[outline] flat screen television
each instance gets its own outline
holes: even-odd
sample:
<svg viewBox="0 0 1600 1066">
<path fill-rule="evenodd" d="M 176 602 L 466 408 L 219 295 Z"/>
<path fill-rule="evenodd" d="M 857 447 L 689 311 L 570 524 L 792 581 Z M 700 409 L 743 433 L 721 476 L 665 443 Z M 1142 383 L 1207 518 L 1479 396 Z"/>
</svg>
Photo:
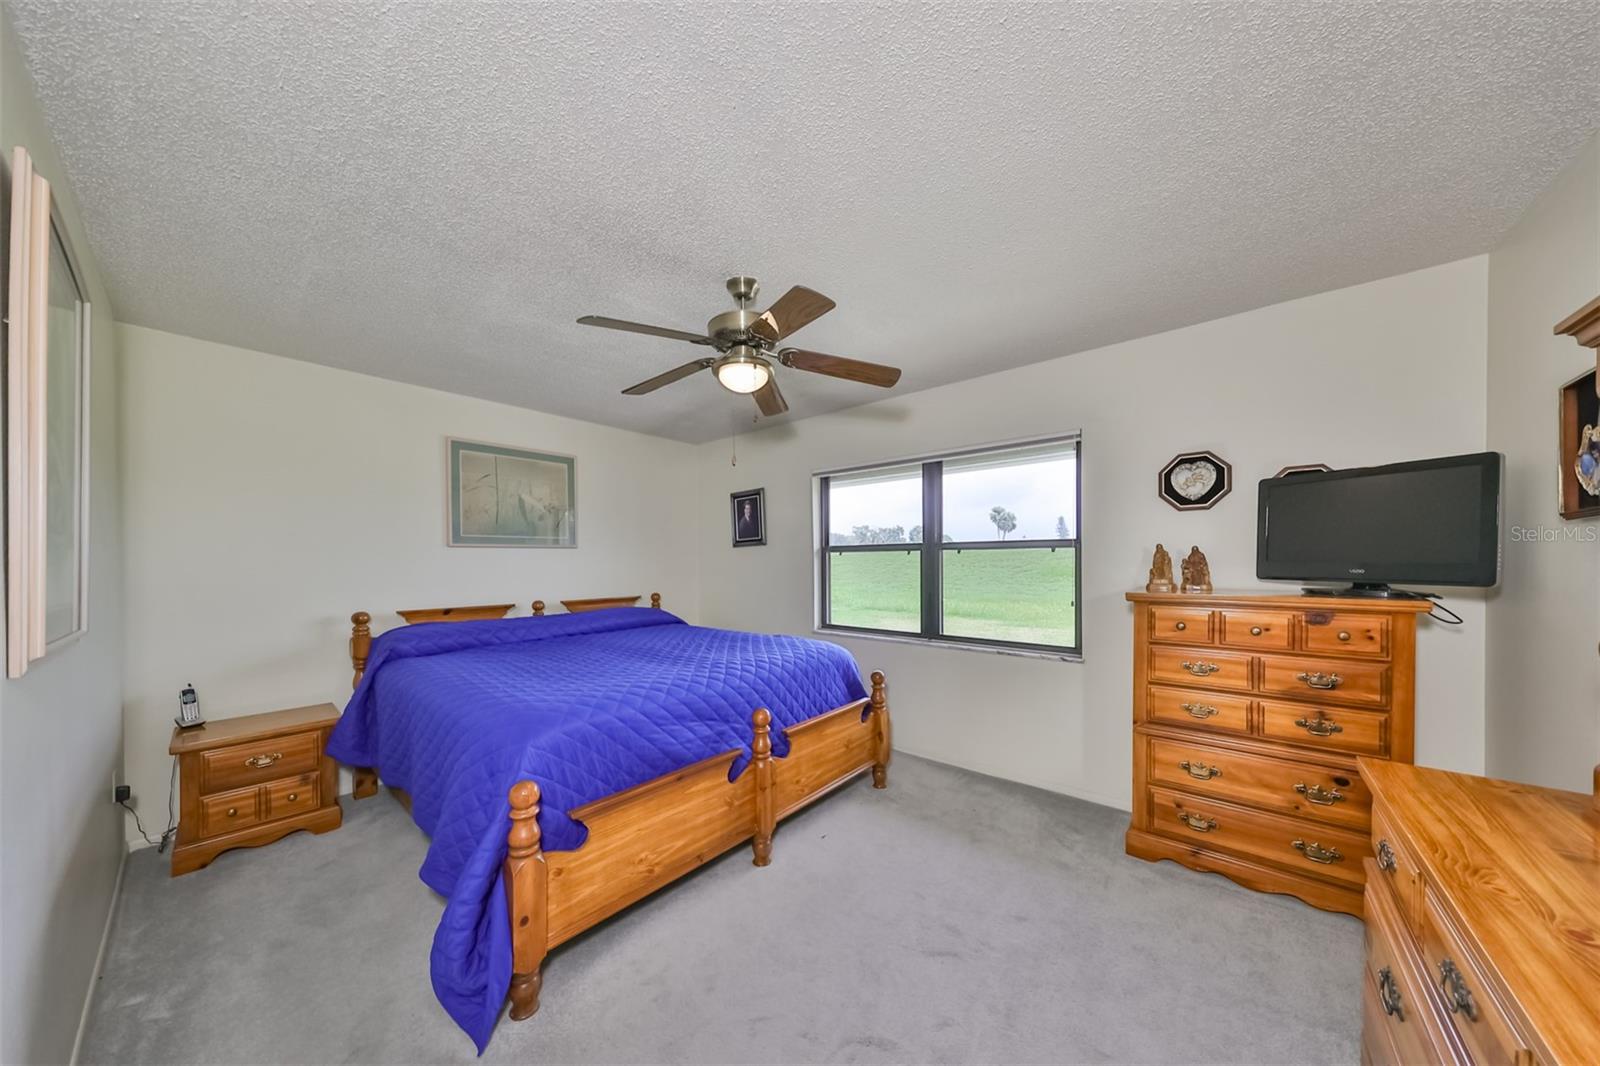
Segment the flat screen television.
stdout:
<svg viewBox="0 0 1600 1066">
<path fill-rule="evenodd" d="M 1391 594 L 1390 583 L 1489 587 L 1498 582 L 1500 559 L 1500 495 L 1503 461 L 1501 453 L 1487 452 L 1372 467 L 1288 475 L 1259 482 L 1257 578 L 1313 582 L 1351 582 L 1353 592 L 1375 595 Z"/>
</svg>

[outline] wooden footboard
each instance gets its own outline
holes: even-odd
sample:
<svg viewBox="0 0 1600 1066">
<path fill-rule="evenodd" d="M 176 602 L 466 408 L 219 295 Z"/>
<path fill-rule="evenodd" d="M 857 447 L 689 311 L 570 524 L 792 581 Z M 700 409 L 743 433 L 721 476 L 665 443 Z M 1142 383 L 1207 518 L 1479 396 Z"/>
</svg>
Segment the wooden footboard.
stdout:
<svg viewBox="0 0 1600 1066">
<path fill-rule="evenodd" d="M 752 713 L 751 761 L 732 782 L 727 775 L 742 751 L 736 748 L 569 812 L 588 831 L 584 845 L 571 851 L 543 852 L 537 823 L 540 795 L 536 782 L 520 781 L 509 790 L 511 824 L 504 873 L 513 942 L 513 976 L 508 996 L 514 1021 L 537 1012 L 543 959 L 551 949 L 749 839 L 756 867 L 770 863 L 777 822 L 870 769 L 875 788 L 886 788 L 892 735 L 884 674 L 874 671 L 869 695 L 789 728 L 789 751 L 782 759 L 772 756 L 771 713 L 762 707 Z M 357 685 L 371 648 L 370 615 L 359 611 L 353 617 L 349 651 Z M 432 622 L 482 617 L 487 608 L 437 608 L 401 613 Z M 354 767 L 356 798 L 375 794 L 379 785 L 375 770 Z M 571 610 L 596 609 L 639 597 L 561 602 Z M 534 614 L 543 614 L 544 601 L 534 601 Z M 660 594 L 651 594 L 651 607 L 660 608 Z"/>
</svg>

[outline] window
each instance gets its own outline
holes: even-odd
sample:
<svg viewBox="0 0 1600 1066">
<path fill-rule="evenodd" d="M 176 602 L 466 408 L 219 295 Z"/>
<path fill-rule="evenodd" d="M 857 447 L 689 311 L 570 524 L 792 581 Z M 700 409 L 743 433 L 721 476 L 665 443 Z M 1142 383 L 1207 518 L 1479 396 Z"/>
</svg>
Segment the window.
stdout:
<svg viewBox="0 0 1600 1066">
<path fill-rule="evenodd" d="M 970 451 L 883 466 L 818 475 L 817 484 L 822 549 L 819 553 L 819 617 L 822 628 L 874 633 L 945 643 L 1076 655 L 1079 650 L 1079 449 L 1076 437 Z"/>
</svg>

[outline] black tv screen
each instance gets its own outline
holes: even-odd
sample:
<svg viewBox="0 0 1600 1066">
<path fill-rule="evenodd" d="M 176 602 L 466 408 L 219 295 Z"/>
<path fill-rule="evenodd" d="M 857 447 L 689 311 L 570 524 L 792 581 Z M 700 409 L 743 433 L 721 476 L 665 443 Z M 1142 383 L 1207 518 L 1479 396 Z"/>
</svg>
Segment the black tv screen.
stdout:
<svg viewBox="0 0 1600 1066">
<path fill-rule="evenodd" d="M 1498 580 L 1500 553 L 1499 523 L 1502 456 L 1494 451 L 1383 466 L 1293 475 L 1262 480 L 1259 484 L 1257 578 L 1349 582 L 1359 585 L 1403 584 L 1493 586 Z"/>
</svg>

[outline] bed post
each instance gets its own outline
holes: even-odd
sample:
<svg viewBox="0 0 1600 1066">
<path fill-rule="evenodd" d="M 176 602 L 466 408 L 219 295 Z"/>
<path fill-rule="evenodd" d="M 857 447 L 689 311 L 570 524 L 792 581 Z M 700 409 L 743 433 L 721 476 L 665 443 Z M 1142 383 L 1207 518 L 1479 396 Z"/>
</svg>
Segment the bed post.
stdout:
<svg viewBox="0 0 1600 1066">
<path fill-rule="evenodd" d="M 887 787 L 887 770 L 891 755 L 891 725 L 886 695 L 885 675 L 880 671 L 874 671 L 871 675 L 871 713 L 874 723 L 874 760 L 872 771 L 874 789 L 883 789 Z"/>
<path fill-rule="evenodd" d="M 541 600 L 534 600 L 531 606 L 533 616 L 543 616 L 545 609 L 545 601 Z"/>
<path fill-rule="evenodd" d="M 537 822 L 540 793 L 536 782 L 523 779 L 509 791 L 511 827 L 508 834 L 508 854 L 503 866 L 513 945 L 513 971 L 509 992 L 511 1004 L 510 1016 L 514 1021 L 528 1018 L 538 1011 L 542 964 L 548 945 L 547 868 L 540 846 L 540 832 Z"/>
<path fill-rule="evenodd" d="M 661 609 L 661 594 L 658 592 L 652 592 L 650 595 L 650 606 L 654 609 Z"/>
<path fill-rule="evenodd" d="M 349 652 L 353 670 L 352 688 L 358 686 L 363 674 L 370 650 L 371 642 L 370 624 L 371 618 L 369 612 L 359 611 L 351 615 L 352 629 L 349 645 Z M 353 767 L 352 797 L 358 799 L 375 795 L 378 789 L 378 778 L 375 769 L 363 767 Z"/>
<path fill-rule="evenodd" d="M 753 840 L 753 865 L 763 867 L 770 863 L 772 839 L 776 821 L 772 789 L 774 769 L 771 753 L 770 712 L 764 708 L 758 708 L 753 715 L 754 733 L 752 747 L 756 810 L 756 822 Z"/>
</svg>

